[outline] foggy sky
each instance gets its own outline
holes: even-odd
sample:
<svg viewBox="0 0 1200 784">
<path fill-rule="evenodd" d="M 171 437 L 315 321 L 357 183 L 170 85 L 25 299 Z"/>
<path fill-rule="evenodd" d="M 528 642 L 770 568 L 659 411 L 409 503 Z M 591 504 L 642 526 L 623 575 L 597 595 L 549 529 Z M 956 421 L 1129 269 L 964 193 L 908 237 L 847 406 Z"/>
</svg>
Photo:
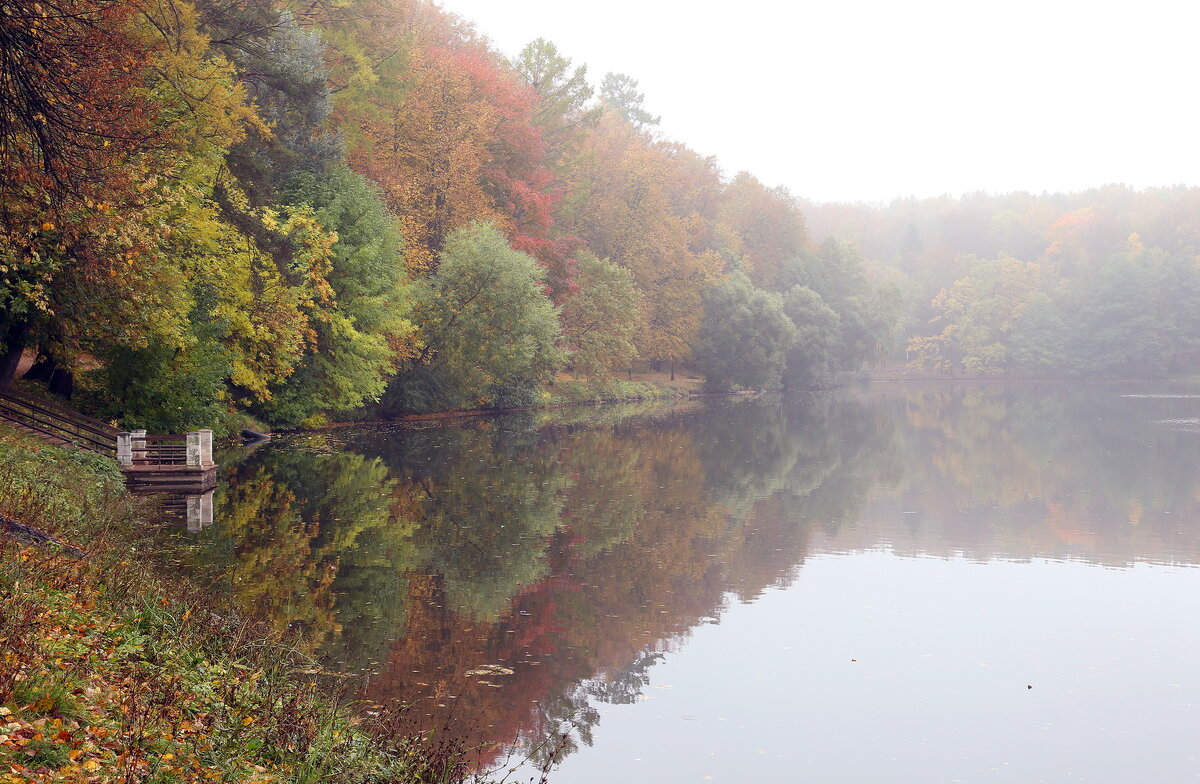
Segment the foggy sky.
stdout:
<svg viewBox="0 0 1200 784">
<path fill-rule="evenodd" d="M 610 70 L 637 78 L 649 111 L 663 116 L 660 132 L 706 155 L 715 155 L 728 175 L 745 168 L 770 185 L 784 184 L 798 196 L 819 201 L 880 200 L 947 193 L 1076 190 L 1117 182 L 1137 187 L 1200 183 L 1200 155 L 1195 154 L 1198 118 L 1195 84 L 1196 4 L 1155 0 L 1122 5 L 1053 0 L 982 3 L 974 0 L 825 0 L 821 2 L 612 0 L 594 4 L 565 0 L 444 0 L 441 6 L 470 20 L 508 57 L 537 36 L 546 37 L 577 64 L 586 63 L 593 86 Z"/>
</svg>

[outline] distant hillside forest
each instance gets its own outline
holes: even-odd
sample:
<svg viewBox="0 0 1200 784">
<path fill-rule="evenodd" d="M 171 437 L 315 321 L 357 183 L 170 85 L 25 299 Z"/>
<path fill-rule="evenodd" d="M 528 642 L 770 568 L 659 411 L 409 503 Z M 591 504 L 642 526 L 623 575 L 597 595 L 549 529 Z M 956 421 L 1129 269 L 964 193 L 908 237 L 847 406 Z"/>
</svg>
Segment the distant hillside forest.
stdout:
<svg viewBox="0 0 1200 784">
<path fill-rule="evenodd" d="M 633 77 L 610 73 L 597 81 L 548 41 L 535 40 L 510 62 L 463 20 L 421 0 L 43 0 L 0 4 L 0 382 L 12 381 L 23 355 L 37 355 L 28 374 L 106 418 L 158 430 L 211 426 L 231 430 L 246 415 L 274 427 L 319 425 L 342 416 L 536 405 L 564 378 L 606 389 L 636 371 L 699 371 L 710 389 L 823 386 L 891 355 L 943 372 L 1161 373 L 1194 367 L 1197 306 L 1195 191 L 1111 191 L 1065 197 L 1008 197 L 895 203 L 887 208 L 808 206 L 826 241 L 813 243 L 798 199 L 743 172 L 727 178 L 715 161 L 663 136 Z"/>
<path fill-rule="evenodd" d="M 1200 189 L 1181 187 L 1136 191 L 1117 185 L 1080 193 L 1045 195 L 1018 193 L 1001 196 L 975 194 L 956 199 L 895 200 L 887 206 L 806 204 L 806 214 L 815 237 L 848 241 L 903 294 L 904 310 L 894 357 L 916 367 L 945 374 L 1019 374 L 1033 376 L 1151 377 L 1200 372 Z"/>
</svg>

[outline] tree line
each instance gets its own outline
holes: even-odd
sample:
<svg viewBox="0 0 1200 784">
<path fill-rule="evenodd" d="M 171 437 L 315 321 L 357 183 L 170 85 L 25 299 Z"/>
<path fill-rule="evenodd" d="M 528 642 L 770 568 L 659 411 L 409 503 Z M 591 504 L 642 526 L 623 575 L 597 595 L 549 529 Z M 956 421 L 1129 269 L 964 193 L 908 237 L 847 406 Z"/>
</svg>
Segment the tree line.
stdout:
<svg viewBox="0 0 1200 784">
<path fill-rule="evenodd" d="M 924 370 L 947 374 L 1138 377 L 1196 373 L 1200 358 L 1200 189 L 1180 186 L 1139 191 L 1116 185 L 1073 194 L 970 194 L 961 198 L 903 199 L 884 205 L 807 205 L 806 211 L 815 232 L 853 241 L 876 271 L 902 292 L 902 317 L 892 357 Z"/>
<path fill-rule="evenodd" d="M 371 407 L 380 413 L 534 405 L 563 373 L 603 388 L 636 369 L 675 371 L 683 362 L 704 373 L 711 388 L 819 385 L 876 357 L 890 345 L 895 295 L 869 281 L 853 248 L 834 242 L 813 246 L 796 198 L 745 173 L 726 178 L 715 160 L 661 136 L 633 77 L 608 73 L 598 84 L 549 41 L 538 39 L 509 61 L 468 23 L 421 0 L 40 0 L 0 7 L 0 384 L 12 380 L 23 352 L 37 350 L 30 374 L 103 416 L 155 429 L 234 425 L 245 414 L 273 426 L 315 425 Z"/>
</svg>

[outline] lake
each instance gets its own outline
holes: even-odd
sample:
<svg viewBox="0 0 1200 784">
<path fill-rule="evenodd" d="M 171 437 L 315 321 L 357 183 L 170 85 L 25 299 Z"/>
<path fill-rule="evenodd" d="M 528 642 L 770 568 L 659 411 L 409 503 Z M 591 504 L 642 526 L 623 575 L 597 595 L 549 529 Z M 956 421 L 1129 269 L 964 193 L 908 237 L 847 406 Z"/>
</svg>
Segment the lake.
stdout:
<svg viewBox="0 0 1200 784">
<path fill-rule="evenodd" d="M 1196 734 L 1200 679 L 1200 386 L 1180 384 L 986 383 L 882 384 L 792 398 L 753 396 L 345 428 L 285 438 L 227 456 L 212 525 L 191 535 L 193 567 L 215 576 L 241 605 L 292 631 L 328 669 L 365 675 L 365 698 L 380 704 L 407 703 L 414 727 L 449 728 L 473 760 L 511 781 L 591 782 L 1176 781 L 1200 778 Z"/>
</svg>

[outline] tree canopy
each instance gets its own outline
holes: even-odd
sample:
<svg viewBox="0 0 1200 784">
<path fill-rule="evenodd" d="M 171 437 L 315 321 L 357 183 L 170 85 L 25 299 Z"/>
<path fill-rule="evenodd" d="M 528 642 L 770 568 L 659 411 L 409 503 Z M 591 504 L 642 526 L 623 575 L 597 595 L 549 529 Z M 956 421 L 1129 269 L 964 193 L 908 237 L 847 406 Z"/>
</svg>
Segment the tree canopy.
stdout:
<svg viewBox="0 0 1200 784">
<path fill-rule="evenodd" d="M 39 377 L 79 392 L 80 404 L 91 412 L 157 429 L 232 428 L 247 414 L 273 427 L 314 426 L 381 404 L 383 413 L 536 404 L 559 372 L 597 384 L 621 373 L 707 363 L 723 386 L 778 384 L 786 351 L 822 353 L 812 360 L 826 378 L 874 359 L 881 332 L 876 287 L 842 258 L 811 247 L 799 201 L 745 172 L 726 178 L 716 161 L 662 136 L 635 77 L 616 73 L 591 84 L 587 68 L 543 38 L 535 40 L 508 62 L 464 20 L 422 1 L 368 0 L 305 4 L 211 0 L 51 0 L 0 9 L 0 233 L 1 384 L 12 379 L 22 354 L 35 353 Z M 727 288 L 770 323 L 743 326 L 770 333 L 769 372 L 736 371 L 713 353 L 722 335 L 706 308 L 724 308 Z M 836 319 L 796 304 L 807 343 L 794 347 L 780 296 L 798 284 L 815 290 Z M 828 329 L 839 333 L 825 342 L 808 333 Z"/>
</svg>

